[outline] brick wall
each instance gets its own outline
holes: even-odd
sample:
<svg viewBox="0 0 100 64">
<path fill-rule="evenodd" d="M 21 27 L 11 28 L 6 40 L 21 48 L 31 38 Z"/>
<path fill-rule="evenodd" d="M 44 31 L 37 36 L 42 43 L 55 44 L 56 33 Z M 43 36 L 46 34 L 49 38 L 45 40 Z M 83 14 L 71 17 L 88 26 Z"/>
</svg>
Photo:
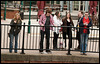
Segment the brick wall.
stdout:
<svg viewBox="0 0 100 64">
<path fill-rule="evenodd" d="M 17 12 L 19 12 L 19 10 L 10 9 L 12 10 L 9 9 L 9 11 L 7 8 L 6 13 L 6 19 L 12 19 Z M 4 19 L 4 9 L 1 9 L 1 17 L 2 15 Z"/>
</svg>

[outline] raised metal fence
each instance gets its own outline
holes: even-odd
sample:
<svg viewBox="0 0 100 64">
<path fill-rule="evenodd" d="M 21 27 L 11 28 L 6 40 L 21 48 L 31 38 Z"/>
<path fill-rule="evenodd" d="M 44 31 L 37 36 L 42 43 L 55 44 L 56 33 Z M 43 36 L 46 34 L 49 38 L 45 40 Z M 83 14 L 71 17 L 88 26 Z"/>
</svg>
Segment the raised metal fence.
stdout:
<svg viewBox="0 0 100 64">
<path fill-rule="evenodd" d="M 18 45 L 17 49 L 20 50 L 22 50 L 22 53 L 24 53 L 24 50 L 38 50 L 40 49 L 39 45 L 40 41 L 40 27 L 44 27 L 42 26 L 36 25 L 21 25 L 21 27 L 22 27 L 20 32 L 18 36 Z M 75 29 L 78 27 L 61 26 L 57 26 L 60 27 L 68 27 L 74 29 L 73 31 L 72 29 L 72 49 L 69 49 L 69 40 L 67 35 L 66 38 L 67 36 L 66 41 L 66 47 L 65 49 L 61 49 L 59 48 L 59 44 L 62 42 L 63 38 L 62 32 L 60 33 L 59 34 L 57 45 L 57 48 L 59 49 L 55 50 L 53 49 L 53 45 L 54 31 L 50 30 L 50 44 L 49 49 L 55 51 L 70 51 L 68 52 L 73 51 L 78 51 L 74 49 L 78 47 L 78 40 L 76 38 L 76 33 Z M 88 41 L 87 45 L 87 49 L 86 52 L 99 53 L 99 29 L 96 29 L 90 28 L 90 32 Z M 10 24 L 1 24 L 1 49 L 8 49 L 9 51 L 9 47 L 10 39 L 8 35 L 9 31 L 11 27 L 10 28 Z M 46 39 L 44 35 L 44 42 L 43 44 L 44 48 L 42 49 L 46 50 Z M 30 26 L 30 33 L 28 33 L 28 27 Z M 14 50 L 15 41 L 13 41 L 13 48 Z M 49 26 L 52 27 L 56 27 L 54 26 Z"/>
</svg>

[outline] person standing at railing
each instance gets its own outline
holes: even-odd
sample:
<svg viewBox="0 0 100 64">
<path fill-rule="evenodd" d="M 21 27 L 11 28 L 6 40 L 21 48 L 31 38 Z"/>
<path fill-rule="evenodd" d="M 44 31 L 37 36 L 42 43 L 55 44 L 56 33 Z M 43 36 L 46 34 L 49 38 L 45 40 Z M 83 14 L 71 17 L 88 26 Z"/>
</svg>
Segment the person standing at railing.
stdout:
<svg viewBox="0 0 100 64">
<path fill-rule="evenodd" d="M 76 50 L 80 50 L 80 35 L 79 28 L 77 28 L 76 31 L 76 39 L 78 40 L 78 44 L 79 44 L 77 48 L 74 49 Z M 79 11 L 78 16 L 78 21 L 76 27 L 79 27 L 79 23 L 81 19 L 83 16 L 83 12 L 81 11 Z"/>
<path fill-rule="evenodd" d="M 10 39 L 10 45 L 9 52 L 12 53 L 13 43 L 13 39 L 15 36 L 15 47 L 14 52 L 17 53 L 17 49 L 18 41 L 18 35 L 21 29 L 21 26 L 20 26 L 22 23 L 22 21 L 19 13 L 16 13 L 13 19 L 12 19 L 10 24 L 11 28 L 9 33 Z"/>
<path fill-rule="evenodd" d="M 49 7 L 46 11 L 46 14 L 42 14 L 40 17 L 39 23 L 41 27 L 42 26 L 41 28 L 40 26 L 40 32 L 41 36 L 40 43 L 40 48 L 39 52 L 42 54 L 52 53 L 51 52 L 49 49 L 49 42 L 50 34 L 50 30 L 53 30 L 53 27 L 47 27 L 50 26 L 54 25 L 53 15 L 52 17 L 51 13 L 52 11 Z M 46 34 L 46 52 L 43 52 L 43 44 L 44 38 L 44 34 Z"/>
<path fill-rule="evenodd" d="M 71 41 L 72 42 L 72 29 L 69 27 L 64 27 L 62 28 L 63 34 L 63 41 L 65 41 L 65 49 L 66 47 L 66 35 L 68 35 L 69 43 Z M 63 23 L 62 26 L 74 26 L 71 16 L 71 14 L 70 13 L 66 13 L 65 19 L 64 17 L 62 20 Z M 71 42 L 70 44 L 70 48 L 72 48 L 72 44 Z M 70 41 L 70 37 L 71 35 L 71 39 Z"/>
<path fill-rule="evenodd" d="M 60 31 L 61 27 L 54 27 L 54 34 L 53 45 L 53 49 L 57 49 L 57 41 L 59 34 L 59 29 Z M 54 16 L 53 18 L 54 22 L 55 25 L 60 26 L 62 25 L 62 20 L 60 16 L 60 12 L 58 11 L 57 11 Z"/>
<path fill-rule="evenodd" d="M 92 21 L 91 18 L 89 16 L 88 12 L 85 12 L 85 16 L 81 18 L 79 25 L 80 26 L 80 41 L 81 41 L 81 52 L 82 54 L 86 55 L 86 52 L 85 52 L 86 51 L 86 47 L 87 47 L 88 36 L 90 32 L 89 32 L 89 27 L 91 27 L 92 26 Z M 84 29 L 84 28 L 88 28 L 88 29 Z M 84 47 L 84 45 L 86 46 Z M 85 49 L 84 49 L 85 48 Z"/>
</svg>

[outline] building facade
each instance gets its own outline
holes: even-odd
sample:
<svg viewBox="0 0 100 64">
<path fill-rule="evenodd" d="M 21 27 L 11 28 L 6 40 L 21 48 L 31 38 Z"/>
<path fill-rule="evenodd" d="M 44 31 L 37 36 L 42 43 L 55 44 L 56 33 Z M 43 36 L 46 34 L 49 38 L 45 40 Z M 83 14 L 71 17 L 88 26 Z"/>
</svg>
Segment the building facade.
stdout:
<svg viewBox="0 0 100 64">
<path fill-rule="evenodd" d="M 78 10 L 84 11 L 88 11 L 89 9 L 89 1 L 70 1 L 70 10 L 73 11 L 80 11 Z M 18 6 L 16 7 L 20 6 L 21 2 L 22 1 L 7 1 L 8 4 L 6 5 L 11 6 L 9 5 Z M 52 5 L 50 4 L 57 5 L 61 5 L 61 2 L 60 4 L 61 1 L 46 1 L 46 5 Z M 64 7 L 68 7 L 66 8 L 69 9 L 69 1 L 63 1 L 62 5 L 63 5 L 62 9 Z M 23 2 L 23 6 L 29 6 L 30 5 L 30 1 L 24 1 Z M 36 5 L 37 1 L 31 1 L 32 2 L 32 6 L 38 6 Z M 97 5 L 97 12 L 99 11 L 98 8 L 99 10 L 99 5 Z M 1 1 L 1 4 L 5 2 L 6 1 Z"/>
</svg>

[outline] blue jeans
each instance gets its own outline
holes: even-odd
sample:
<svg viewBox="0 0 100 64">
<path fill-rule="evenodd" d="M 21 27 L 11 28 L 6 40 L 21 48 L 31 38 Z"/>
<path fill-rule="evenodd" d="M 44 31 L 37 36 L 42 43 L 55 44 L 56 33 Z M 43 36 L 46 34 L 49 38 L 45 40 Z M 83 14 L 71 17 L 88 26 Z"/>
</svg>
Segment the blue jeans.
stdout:
<svg viewBox="0 0 100 64">
<path fill-rule="evenodd" d="M 13 41 L 14 35 L 12 34 L 10 34 L 10 43 L 9 48 L 10 46 L 9 51 L 10 52 L 12 52 L 13 45 Z M 19 34 L 15 35 L 15 47 L 14 52 L 17 52 L 17 48 L 18 40 L 18 35 Z"/>
<path fill-rule="evenodd" d="M 80 40 L 81 38 L 80 42 L 81 40 L 81 45 L 80 49 L 81 47 L 81 52 L 83 53 L 87 53 L 82 51 L 84 51 L 86 51 L 88 38 L 88 34 L 84 33 L 82 34 L 80 34 Z M 84 49 L 84 42 L 85 44 L 85 50 Z"/>
</svg>

